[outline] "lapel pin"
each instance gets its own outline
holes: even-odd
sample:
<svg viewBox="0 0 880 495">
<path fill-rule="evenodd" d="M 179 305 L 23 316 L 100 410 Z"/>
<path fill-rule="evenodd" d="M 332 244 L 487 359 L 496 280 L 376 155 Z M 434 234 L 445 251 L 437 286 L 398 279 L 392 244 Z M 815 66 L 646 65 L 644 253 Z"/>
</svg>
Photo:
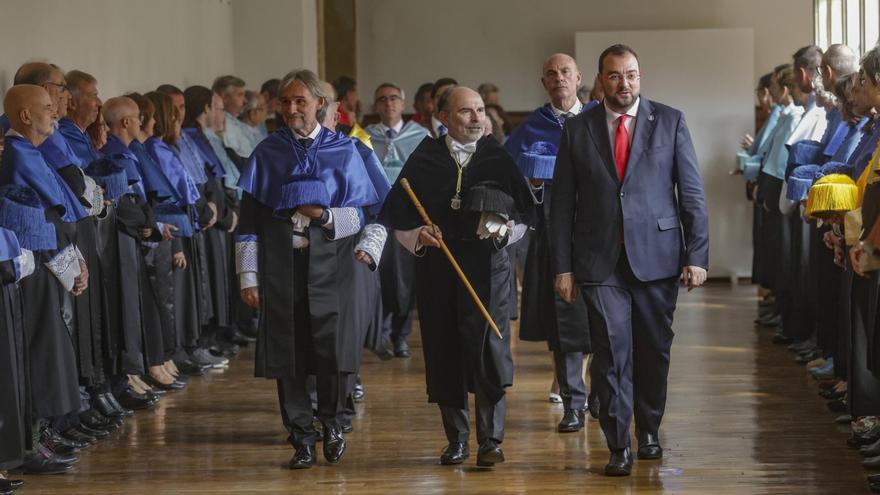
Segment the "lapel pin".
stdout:
<svg viewBox="0 0 880 495">
<path fill-rule="evenodd" d="M 648 119 L 649 121 L 653 121 L 654 119 L 654 115 L 652 114 L 650 115 L 649 115 Z"/>
</svg>

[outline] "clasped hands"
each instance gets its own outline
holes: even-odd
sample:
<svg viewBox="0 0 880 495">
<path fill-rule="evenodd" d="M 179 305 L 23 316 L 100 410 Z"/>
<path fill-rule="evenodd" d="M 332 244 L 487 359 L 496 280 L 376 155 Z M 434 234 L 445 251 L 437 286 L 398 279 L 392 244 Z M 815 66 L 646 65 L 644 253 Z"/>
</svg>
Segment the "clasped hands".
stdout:
<svg viewBox="0 0 880 495">
<path fill-rule="evenodd" d="M 560 297 L 567 303 L 570 304 L 578 297 L 578 288 L 575 282 L 573 273 L 560 274 L 556 276 L 555 284 L 555 288 Z M 680 279 L 683 284 L 687 286 L 689 292 L 694 289 L 703 285 L 707 279 L 707 271 L 703 268 L 695 266 L 687 266 L 682 269 L 682 273 Z"/>
</svg>

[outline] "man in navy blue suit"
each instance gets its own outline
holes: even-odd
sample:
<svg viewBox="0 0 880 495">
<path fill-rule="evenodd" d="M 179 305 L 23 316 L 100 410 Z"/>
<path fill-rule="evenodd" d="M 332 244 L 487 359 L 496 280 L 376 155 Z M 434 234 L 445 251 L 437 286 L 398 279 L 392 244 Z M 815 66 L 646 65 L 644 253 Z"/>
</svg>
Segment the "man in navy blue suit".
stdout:
<svg viewBox="0 0 880 495">
<path fill-rule="evenodd" d="M 565 301 L 572 301 L 582 289 L 587 303 L 594 358 L 590 376 L 600 404 L 599 420 L 612 456 L 604 472 L 610 476 L 629 476 L 632 465 L 629 425 L 635 415 L 639 459 L 660 459 L 663 453 L 658 434 L 665 406 L 672 334 L 671 327 L 680 277 L 690 290 L 705 283 L 708 265 L 708 219 L 703 184 L 693 145 L 682 112 L 639 96 L 641 74 L 636 53 L 626 45 L 613 45 L 599 57 L 599 78 L 605 93 L 604 103 L 565 122 L 553 179 L 555 195 L 550 214 L 552 246 L 556 267 L 556 290 Z"/>
</svg>

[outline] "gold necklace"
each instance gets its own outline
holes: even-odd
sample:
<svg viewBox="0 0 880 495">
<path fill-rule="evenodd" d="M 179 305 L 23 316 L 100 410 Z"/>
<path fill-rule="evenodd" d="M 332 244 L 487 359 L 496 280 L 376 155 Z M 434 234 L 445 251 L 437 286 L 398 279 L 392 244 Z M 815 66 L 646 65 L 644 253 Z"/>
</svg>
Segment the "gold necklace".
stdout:
<svg viewBox="0 0 880 495">
<path fill-rule="evenodd" d="M 456 183 L 456 189 L 454 197 L 450 200 L 450 207 L 454 210 L 459 210 L 461 207 L 461 199 L 460 195 L 462 184 L 464 166 L 465 168 L 474 154 L 470 154 L 464 163 L 459 163 L 457 152 L 452 152 L 452 156 L 458 171 Z"/>
</svg>

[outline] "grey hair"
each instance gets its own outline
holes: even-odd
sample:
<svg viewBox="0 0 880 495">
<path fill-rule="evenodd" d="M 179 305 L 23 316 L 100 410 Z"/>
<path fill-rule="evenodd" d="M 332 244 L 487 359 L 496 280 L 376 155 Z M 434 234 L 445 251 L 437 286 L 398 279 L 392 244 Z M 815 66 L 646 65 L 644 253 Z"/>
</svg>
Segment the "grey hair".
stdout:
<svg viewBox="0 0 880 495">
<path fill-rule="evenodd" d="M 241 115 L 244 116 L 250 112 L 255 110 L 259 104 L 260 93 L 255 91 L 247 90 L 245 93 L 245 104 L 241 112 Z"/>
<path fill-rule="evenodd" d="M 242 88 L 246 86 L 245 81 L 238 77 L 233 75 L 227 75 L 216 78 L 212 86 L 212 91 L 218 95 L 222 96 L 230 92 L 234 88 Z"/>
<path fill-rule="evenodd" d="M 847 75 L 858 71 L 858 58 L 855 52 L 849 46 L 842 44 L 833 44 L 824 52 L 822 63 L 830 67 L 835 72 L 841 76 Z"/>
<path fill-rule="evenodd" d="M 861 60 L 861 66 L 866 76 L 870 78 L 875 85 L 880 85 L 880 46 L 876 46 L 864 54 Z"/>
<path fill-rule="evenodd" d="M 290 72 L 283 77 L 279 86 L 279 94 L 292 84 L 297 81 L 304 85 L 310 91 L 312 95 L 318 98 L 323 98 L 323 105 L 318 110 L 316 114 L 318 122 L 322 122 L 323 118 L 326 114 L 330 96 L 326 94 L 322 87 L 321 81 L 315 73 L 307 69 L 297 69 Z"/>
<path fill-rule="evenodd" d="M 397 90 L 400 94 L 401 100 L 406 100 L 405 91 L 398 85 L 392 82 L 383 82 L 378 86 L 374 92 L 374 95 L 380 90 L 384 88 L 392 88 Z"/>
<path fill-rule="evenodd" d="M 83 84 L 93 84 L 97 83 L 96 78 L 92 75 L 79 70 L 71 70 L 65 75 L 68 91 L 73 99 L 77 99 L 81 96 L 80 85 Z"/>
</svg>

